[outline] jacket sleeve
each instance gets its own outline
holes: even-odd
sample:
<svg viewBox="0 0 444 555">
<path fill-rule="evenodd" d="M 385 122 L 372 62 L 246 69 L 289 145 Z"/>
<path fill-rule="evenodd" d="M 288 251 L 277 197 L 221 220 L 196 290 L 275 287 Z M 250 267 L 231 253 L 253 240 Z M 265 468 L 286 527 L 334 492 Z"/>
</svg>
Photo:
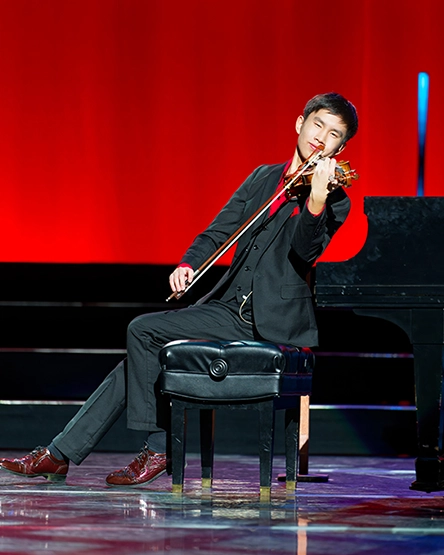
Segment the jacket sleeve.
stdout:
<svg viewBox="0 0 444 555">
<path fill-rule="evenodd" d="M 195 239 L 182 258 L 180 264 L 188 264 L 195 270 L 198 268 L 230 237 L 237 231 L 244 222 L 244 216 L 248 203 L 257 191 L 258 191 L 263 180 L 267 175 L 266 166 L 260 166 L 252 173 L 236 191 L 205 231 L 199 234 Z"/>
<path fill-rule="evenodd" d="M 350 210 L 350 201 L 342 186 L 331 193 L 327 198 L 326 206 L 322 213 L 316 216 L 310 213 L 305 203 L 303 208 L 292 238 L 292 247 L 300 258 L 309 264 L 314 263 L 317 258 L 324 252 L 334 234 L 344 222 Z"/>
</svg>

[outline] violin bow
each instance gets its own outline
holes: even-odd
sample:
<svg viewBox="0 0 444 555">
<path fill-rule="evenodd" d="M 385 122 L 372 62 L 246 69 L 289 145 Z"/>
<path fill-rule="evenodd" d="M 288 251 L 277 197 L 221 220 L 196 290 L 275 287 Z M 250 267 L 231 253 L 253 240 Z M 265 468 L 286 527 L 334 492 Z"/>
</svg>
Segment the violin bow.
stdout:
<svg viewBox="0 0 444 555">
<path fill-rule="evenodd" d="M 211 268 L 213 264 L 223 256 L 240 238 L 270 207 L 273 203 L 281 197 L 286 191 L 290 189 L 292 184 L 296 182 L 320 157 L 324 148 L 323 145 L 319 145 L 306 161 L 300 166 L 298 170 L 282 189 L 270 197 L 253 215 L 248 218 L 244 224 L 221 245 L 195 272 L 191 283 L 186 282 L 186 286 L 183 291 L 173 292 L 166 300 L 167 303 L 174 298 L 179 299 Z"/>
</svg>

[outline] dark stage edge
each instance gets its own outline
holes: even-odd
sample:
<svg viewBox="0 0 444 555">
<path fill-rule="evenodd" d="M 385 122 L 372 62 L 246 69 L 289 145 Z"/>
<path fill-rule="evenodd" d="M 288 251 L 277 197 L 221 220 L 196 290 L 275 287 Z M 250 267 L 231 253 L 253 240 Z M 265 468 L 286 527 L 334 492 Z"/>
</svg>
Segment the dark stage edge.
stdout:
<svg viewBox="0 0 444 555">
<path fill-rule="evenodd" d="M 315 472 L 327 473 L 331 479 L 326 483 L 300 483 L 296 492 L 289 494 L 276 477 L 284 468 L 283 457 L 275 458 L 273 483 L 270 501 L 260 501 L 257 458 L 245 456 L 217 456 L 215 463 L 215 478 L 212 490 L 201 490 L 199 460 L 196 455 L 188 455 L 183 494 L 171 493 L 171 478 L 165 475 L 146 487 L 119 489 L 106 487 L 104 480 L 109 472 L 128 463 L 129 455 L 94 453 L 79 467 L 71 466 L 66 485 L 50 485 L 43 479 L 26 480 L 0 471 L 0 553 L 39 553 L 89 555 L 108 553 L 135 555 L 155 552 L 173 555 L 193 553 L 217 555 L 238 554 L 323 555 L 442 554 L 444 542 L 444 501 L 441 493 L 427 494 L 408 490 L 414 475 L 414 460 L 409 458 L 331 457 L 311 457 L 311 467 Z M 19 453 L 2 451 L 0 456 L 14 456 Z"/>
</svg>

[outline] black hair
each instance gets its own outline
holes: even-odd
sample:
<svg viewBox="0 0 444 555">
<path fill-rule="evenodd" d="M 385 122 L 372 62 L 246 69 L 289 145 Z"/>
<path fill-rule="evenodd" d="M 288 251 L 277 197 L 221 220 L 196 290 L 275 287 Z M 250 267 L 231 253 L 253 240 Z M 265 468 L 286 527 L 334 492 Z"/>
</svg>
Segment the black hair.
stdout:
<svg viewBox="0 0 444 555">
<path fill-rule="evenodd" d="M 303 116 L 305 120 L 311 113 L 324 109 L 334 115 L 340 117 L 347 128 L 346 136 L 342 144 L 344 144 L 355 135 L 358 129 L 358 117 L 356 109 L 354 105 L 339 93 L 333 92 L 326 93 L 317 95 L 308 101 L 304 109 Z"/>
</svg>

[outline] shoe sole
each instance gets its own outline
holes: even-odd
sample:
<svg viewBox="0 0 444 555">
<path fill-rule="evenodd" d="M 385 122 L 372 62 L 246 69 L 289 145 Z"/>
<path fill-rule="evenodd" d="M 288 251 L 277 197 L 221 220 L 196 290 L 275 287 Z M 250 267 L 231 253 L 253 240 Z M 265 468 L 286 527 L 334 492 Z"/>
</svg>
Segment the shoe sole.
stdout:
<svg viewBox="0 0 444 555">
<path fill-rule="evenodd" d="M 42 477 L 48 480 L 48 481 L 56 483 L 63 482 L 66 480 L 66 475 L 48 474 L 26 474 L 10 470 L 0 465 L 0 469 L 14 475 L 21 477 L 27 478 L 31 478 Z"/>
<path fill-rule="evenodd" d="M 143 482 L 132 484 L 114 484 L 110 483 L 105 480 L 107 486 L 119 488 L 129 487 L 130 488 L 137 487 L 143 485 L 147 485 L 151 483 L 157 479 L 161 476 L 166 473 L 166 469 L 165 469 L 149 480 Z"/>
</svg>

